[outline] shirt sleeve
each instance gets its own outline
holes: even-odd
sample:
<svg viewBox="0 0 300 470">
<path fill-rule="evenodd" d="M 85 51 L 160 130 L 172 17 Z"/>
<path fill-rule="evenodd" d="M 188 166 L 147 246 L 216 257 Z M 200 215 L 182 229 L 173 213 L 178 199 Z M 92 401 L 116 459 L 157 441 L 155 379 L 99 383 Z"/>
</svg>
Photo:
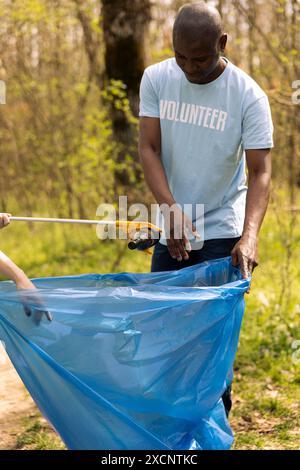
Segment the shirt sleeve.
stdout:
<svg viewBox="0 0 300 470">
<path fill-rule="evenodd" d="M 152 82 L 150 78 L 149 73 L 146 68 L 143 75 L 140 86 L 140 103 L 139 116 L 142 116 L 159 118 L 160 115 L 159 110 L 159 101 L 158 96 L 155 90 Z"/>
<path fill-rule="evenodd" d="M 274 146 L 273 141 L 273 126 L 270 107 L 266 94 L 249 105 L 245 111 L 242 122 L 242 141 L 244 150 L 253 149 L 271 148 Z"/>
</svg>

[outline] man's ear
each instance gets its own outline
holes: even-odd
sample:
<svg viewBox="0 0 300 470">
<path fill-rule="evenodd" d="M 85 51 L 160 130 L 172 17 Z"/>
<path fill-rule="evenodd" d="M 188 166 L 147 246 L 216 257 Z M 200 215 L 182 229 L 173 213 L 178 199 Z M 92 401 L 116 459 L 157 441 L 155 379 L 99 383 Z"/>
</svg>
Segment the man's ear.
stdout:
<svg viewBox="0 0 300 470">
<path fill-rule="evenodd" d="M 219 47 L 221 52 L 223 53 L 225 50 L 227 42 L 228 36 L 225 32 L 224 35 L 223 33 L 219 40 Z"/>
</svg>

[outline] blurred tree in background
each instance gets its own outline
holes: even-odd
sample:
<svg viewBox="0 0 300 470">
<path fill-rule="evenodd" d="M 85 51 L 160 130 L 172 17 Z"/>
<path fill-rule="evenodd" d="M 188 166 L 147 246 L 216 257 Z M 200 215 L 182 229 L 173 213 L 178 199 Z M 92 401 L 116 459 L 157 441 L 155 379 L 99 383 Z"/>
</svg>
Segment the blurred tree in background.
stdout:
<svg viewBox="0 0 300 470">
<path fill-rule="evenodd" d="M 0 171 L 0 198 L 2 209 L 30 214 L 37 213 L 55 213 L 59 216 L 79 217 L 94 216 L 97 204 L 115 200 L 116 193 L 125 194 L 141 174 L 137 172 L 136 125 L 138 86 L 144 67 L 141 41 L 147 14 L 141 10 L 140 31 L 135 31 L 133 23 L 138 14 L 138 6 L 134 12 L 132 1 L 129 15 L 129 3 L 115 2 L 115 13 L 119 8 L 120 20 L 115 27 L 104 7 L 98 1 L 82 2 L 78 0 L 56 0 L 0 1 L 0 78 L 7 83 L 7 104 L 0 109 L 0 136 L 1 140 Z M 125 59 L 127 43 L 132 48 L 126 59 L 127 70 L 123 59 L 119 63 L 116 59 L 122 47 Z M 105 21 L 111 23 L 112 31 L 110 35 L 103 35 L 102 25 Z M 130 29 L 120 37 L 114 33 L 122 23 Z"/>
<path fill-rule="evenodd" d="M 7 84 L 7 103 L 0 108 L 0 198 L 2 210 L 17 210 L 21 213 L 54 213 L 61 216 L 92 216 L 99 202 L 116 200 L 116 194 L 127 194 L 131 200 L 141 192 L 146 200 L 136 149 L 139 82 L 144 68 L 150 63 L 172 56 L 171 33 L 172 23 L 177 10 L 185 1 L 171 0 L 151 2 L 147 0 L 0 0 L 0 78 Z M 227 55 L 230 60 L 251 74 L 266 91 L 270 98 L 275 126 L 274 175 L 277 186 L 287 189 L 286 205 L 296 205 L 296 189 L 300 182 L 299 157 L 299 108 L 293 104 L 291 98 L 293 81 L 299 79 L 299 4 L 298 0 L 241 1 L 221 0 L 211 3 L 218 7 L 223 16 L 225 29 L 229 35 Z"/>
</svg>

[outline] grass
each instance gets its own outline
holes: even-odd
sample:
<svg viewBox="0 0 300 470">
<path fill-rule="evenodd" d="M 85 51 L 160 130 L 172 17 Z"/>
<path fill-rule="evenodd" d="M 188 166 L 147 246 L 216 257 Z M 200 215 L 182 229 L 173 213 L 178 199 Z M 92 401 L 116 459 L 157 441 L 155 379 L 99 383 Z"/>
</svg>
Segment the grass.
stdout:
<svg viewBox="0 0 300 470">
<path fill-rule="evenodd" d="M 300 354 L 296 341 L 300 340 L 299 320 L 300 306 L 300 274 L 298 262 L 300 258 L 300 227 L 295 223 L 293 236 L 289 235 L 288 213 L 281 211 L 278 220 L 273 210 L 269 210 L 262 229 L 260 239 L 260 266 L 254 271 L 250 295 L 246 295 L 246 309 L 235 366 L 235 378 L 233 388 L 233 396 L 234 404 L 230 419 L 235 436 L 234 449 L 300 449 L 300 395 L 299 391 L 300 377 Z M 1 249 L 23 267 L 30 277 L 36 277 L 96 272 L 100 273 L 128 271 L 141 272 L 149 270 L 151 257 L 141 252 L 130 252 L 126 247 L 126 241 L 99 241 L 96 237 L 94 229 L 87 227 L 37 224 L 32 226 L 21 223 L 15 223 L 0 232 Z M 61 442 L 48 425 L 38 415 L 28 420 L 28 425 L 18 438 L 18 448 L 45 449 L 63 448 Z"/>
<path fill-rule="evenodd" d="M 235 363 L 235 378 L 233 387 L 235 404 L 232 411 L 231 422 L 235 435 L 234 449 L 282 449 L 289 450 L 300 449 L 300 395 L 299 386 L 300 356 L 296 341 L 300 339 L 299 319 L 300 293 L 300 272 L 298 262 L 300 255 L 300 228 L 296 223 L 290 236 L 288 215 L 284 210 L 279 210 L 279 220 L 273 211 L 269 210 L 260 235 L 260 266 L 254 271 L 250 295 L 246 297 L 246 310 L 241 333 L 239 347 Z M 285 248 L 291 246 L 290 251 Z"/>
<path fill-rule="evenodd" d="M 127 249 L 126 241 L 120 240 L 99 240 L 94 229 L 89 226 L 43 224 L 43 223 L 31 225 L 22 222 L 15 222 L 4 230 L 0 231 L 0 239 L 1 249 L 17 263 L 21 265 L 25 272 L 31 277 L 39 277 L 88 273 L 92 272 L 103 273 L 122 271 L 130 271 L 141 272 L 149 269 L 151 256 L 138 251 L 132 252 Z"/>
<path fill-rule="evenodd" d="M 23 426 L 24 430 L 18 435 L 16 445 L 16 450 L 65 450 L 66 448 L 59 437 L 57 436 L 55 432 L 44 419 L 37 413 L 28 417 L 21 419 L 21 425 Z"/>
</svg>

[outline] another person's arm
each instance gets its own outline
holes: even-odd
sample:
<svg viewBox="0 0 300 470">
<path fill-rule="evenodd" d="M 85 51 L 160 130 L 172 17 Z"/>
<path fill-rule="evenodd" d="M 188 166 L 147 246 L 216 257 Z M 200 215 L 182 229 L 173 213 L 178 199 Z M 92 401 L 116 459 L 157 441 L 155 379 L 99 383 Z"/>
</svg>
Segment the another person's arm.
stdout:
<svg viewBox="0 0 300 470">
<path fill-rule="evenodd" d="M 34 289 L 35 287 L 22 270 L 22 269 L 18 267 L 15 263 L 2 252 L 0 250 L 0 273 L 7 278 L 15 282 L 17 289 Z M 4 213 L 0 213 L 0 229 L 10 224 L 10 214 Z"/>
<path fill-rule="evenodd" d="M 0 273 L 11 280 L 15 282 L 17 289 L 21 291 L 25 289 L 35 291 L 29 294 L 21 293 L 20 299 L 23 305 L 24 311 L 27 316 L 34 314 L 34 320 L 36 324 L 39 324 L 44 314 L 50 322 L 52 319 L 52 315 L 46 308 L 43 301 L 34 285 L 26 275 L 21 268 L 20 268 L 8 257 L 4 253 L 0 251 Z M 10 214 L 0 213 L 0 229 L 4 227 L 10 223 Z M 32 304 L 34 304 L 34 308 L 32 308 Z"/>
<path fill-rule="evenodd" d="M 15 282 L 17 289 L 35 289 L 35 286 L 33 284 L 22 270 L 22 269 L 17 266 L 13 261 L 2 252 L 0 250 L 0 273 L 7 278 Z"/>
</svg>

